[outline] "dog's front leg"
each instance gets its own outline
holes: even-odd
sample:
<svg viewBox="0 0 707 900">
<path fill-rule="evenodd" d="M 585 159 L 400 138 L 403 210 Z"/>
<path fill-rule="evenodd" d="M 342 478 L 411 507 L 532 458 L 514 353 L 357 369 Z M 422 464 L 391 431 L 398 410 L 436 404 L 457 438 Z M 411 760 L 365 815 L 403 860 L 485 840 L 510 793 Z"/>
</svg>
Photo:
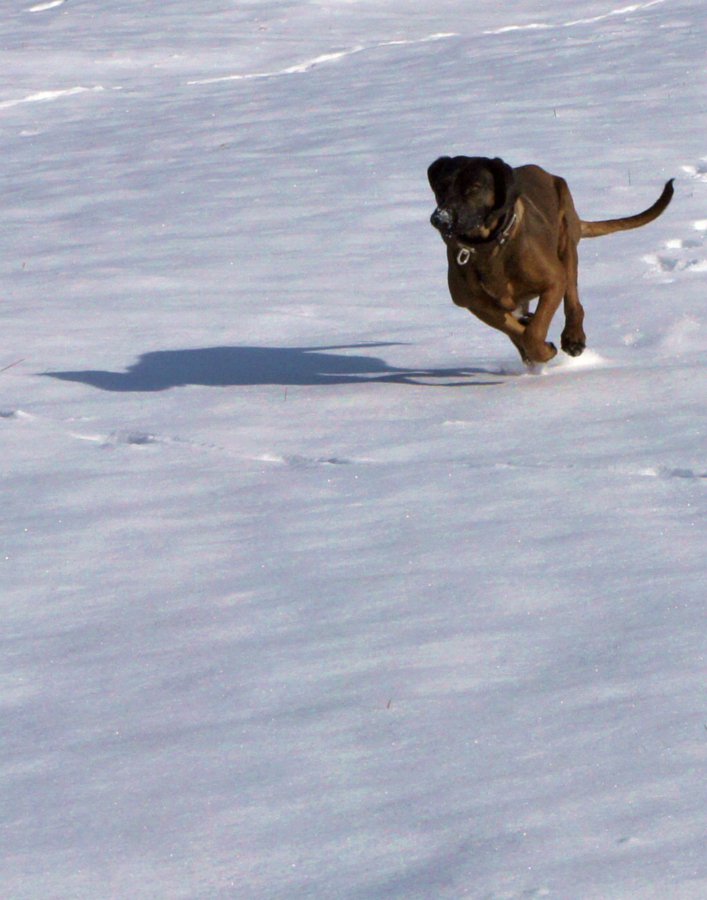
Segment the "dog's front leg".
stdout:
<svg viewBox="0 0 707 900">
<path fill-rule="evenodd" d="M 557 354 L 557 349 L 554 344 L 546 340 L 551 321 L 563 298 L 565 287 L 564 281 L 558 281 L 553 283 L 541 292 L 536 312 L 529 321 L 526 327 L 522 338 L 521 345 L 528 361 L 532 363 L 542 363 L 547 362 Z"/>
<path fill-rule="evenodd" d="M 509 309 L 505 309 L 498 301 L 483 293 L 470 290 L 467 284 L 454 267 L 450 267 L 448 274 L 448 283 L 450 294 L 455 305 L 465 308 L 486 324 L 506 334 L 514 344 L 526 364 L 531 362 L 526 353 L 522 344 L 526 328 L 509 310 L 514 305 L 509 303 Z"/>
</svg>

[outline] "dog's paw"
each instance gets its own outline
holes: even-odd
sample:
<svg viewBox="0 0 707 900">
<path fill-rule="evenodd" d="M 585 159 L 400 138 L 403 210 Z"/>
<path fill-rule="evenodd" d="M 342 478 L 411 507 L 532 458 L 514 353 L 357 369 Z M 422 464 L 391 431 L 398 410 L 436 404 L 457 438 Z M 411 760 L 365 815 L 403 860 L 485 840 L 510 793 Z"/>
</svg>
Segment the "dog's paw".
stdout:
<svg viewBox="0 0 707 900">
<path fill-rule="evenodd" d="M 552 342 L 544 342 L 538 346 L 534 346 L 525 349 L 525 353 L 522 353 L 523 359 L 526 364 L 531 367 L 535 365 L 548 362 L 557 355 L 557 348 Z"/>
<path fill-rule="evenodd" d="M 563 335 L 561 341 L 562 350 L 569 355 L 575 357 L 580 356 L 583 352 L 586 345 L 584 339 L 574 339 L 568 336 Z"/>
</svg>

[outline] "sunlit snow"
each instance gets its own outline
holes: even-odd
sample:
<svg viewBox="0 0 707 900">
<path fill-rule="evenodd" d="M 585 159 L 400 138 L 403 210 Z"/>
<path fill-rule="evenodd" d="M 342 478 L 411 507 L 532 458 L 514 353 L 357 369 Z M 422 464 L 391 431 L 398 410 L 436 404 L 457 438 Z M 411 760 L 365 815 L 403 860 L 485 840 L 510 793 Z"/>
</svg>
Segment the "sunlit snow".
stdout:
<svg viewBox="0 0 707 900">
<path fill-rule="evenodd" d="M 28 3 L 5 3 L 0 22 L 0 142 L 3 162 L 0 361 L 2 684 L 2 896 L 10 898 L 149 898 L 506 900 L 539 896 L 570 900 L 702 900 L 707 894 L 705 751 L 705 301 L 707 179 L 704 56 L 707 10 L 698 0 L 475 3 L 374 0 Z M 624 216 L 647 208 L 673 176 L 676 196 L 664 215 L 648 227 L 580 244 L 580 293 L 587 312 L 588 350 L 529 373 L 507 340 L 451 304 L 443 246 L 428 222 L 434 205 L 425 170 L 437 156 L 462 153 L 537 164 L 566 178 L 584 219 Z M 559 344 L 560 315 L 549 337 Z"/>
</svg>

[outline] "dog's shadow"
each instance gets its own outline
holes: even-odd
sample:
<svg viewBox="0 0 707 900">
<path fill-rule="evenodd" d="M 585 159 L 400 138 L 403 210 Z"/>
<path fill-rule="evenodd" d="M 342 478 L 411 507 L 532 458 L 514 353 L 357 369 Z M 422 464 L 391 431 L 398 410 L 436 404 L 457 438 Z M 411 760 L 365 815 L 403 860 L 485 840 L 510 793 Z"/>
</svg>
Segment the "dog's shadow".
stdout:
<svg viewBox="0 0 707 900">
<path fill-rule="evenodd" d="M 124 372 L 94 370 L 44 372 L 44 376 L 85 384 L 102 390 L 118 392 L 151 392 L 189 385 L 220 387 L 266 385 L 297 386 L 320 386 L 370 382 L 389 382 L 409 384 L 441 383 L 461 385 L 488 385 L 500 382 L 489 380 L 468 380 L 475 375 L 490 376 L 500 374 L 484 369 L 467 368 L 415 370 L 394 367 L 374 356 L 333 353 L 338 350 L 357 350 L 395 345 L 390 342 L 333 346 L 288 348 L 272 347 L 233 346 L 147 352 Z"/>
</svg>

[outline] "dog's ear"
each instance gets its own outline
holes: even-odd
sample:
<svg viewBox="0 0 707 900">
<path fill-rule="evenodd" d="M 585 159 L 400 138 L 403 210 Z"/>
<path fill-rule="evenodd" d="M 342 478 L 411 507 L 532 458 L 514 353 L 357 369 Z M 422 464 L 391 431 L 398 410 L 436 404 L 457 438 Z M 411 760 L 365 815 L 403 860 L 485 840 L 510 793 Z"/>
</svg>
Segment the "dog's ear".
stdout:
<svg viewBox="0 0 707 900">
<path fill-rule="evenodd" d="M 489 161 L 489 168 L 493 176 L 494 182 L 494 192 L 495 196 L 494 205 L 494 212 L 500 211 L 511 206 L 517 198 L 518 194 L 515 184 L 515 179 L 513 169 L 509 165 L 499 158 L 495 158 Z"/>
<path fill-rule="evenodd" d="M 428 167 L 428 179 L 430 186 L 437 197 L 443 195 L 459 166 L 459 160 L 445 156 L 439 158 Z"/>
</svg>

